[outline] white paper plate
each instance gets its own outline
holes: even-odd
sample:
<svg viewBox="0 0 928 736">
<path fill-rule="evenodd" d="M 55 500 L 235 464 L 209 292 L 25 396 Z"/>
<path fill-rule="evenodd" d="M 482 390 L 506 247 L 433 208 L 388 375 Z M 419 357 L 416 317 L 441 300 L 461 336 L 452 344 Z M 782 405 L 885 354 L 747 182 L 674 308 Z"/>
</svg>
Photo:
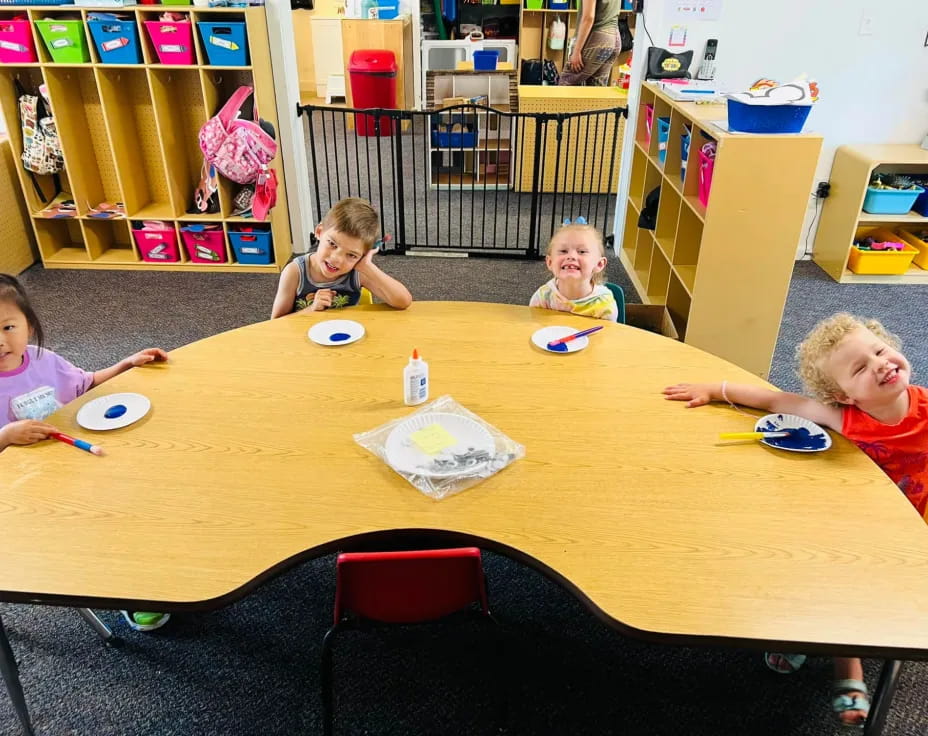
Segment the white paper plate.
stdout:
<svg viewBox="0 0 928 736">
<path fill-rule="evenodd" d="M 362 324 L 352 320 L 328 320 L 315 324 L 308 332 L 308 337 L 315 343 L 326 346 L 348 345 L 362 338 L 366 332 Z"/>
<path fill-rule="evenodd" d="M 136 393 L 117 393 L 96 398 L 83 405 L 77 414 L 76 419 L 80 426 L 89 430 L 103 431 L 125 427 L 134 423 L 145 416 L 151 408 L 151 401 L 143 395 Z"/>
<path fill-rule="evenodd" d="M 787 414 L 769 414 L 757 420 L 754 431 L 778 431 L 788 429 L 795 429 L 806 430 L 807 434 L 803 433 L 799 438 L 790 437 L 761 439 L 761 442 L 773 448 L 796 452 L 819 452 L 829 449 L 833 443 L 830 436 L 822 427 L 811 421 L 795 415 Z"/>
<path fill-rule="evenodd" d="M 396 426 L 387 437 L 385 444 L 386 461 L 398 472 L 433 477 L 449 477 L 472 474 L 488 463 L 495 453 L 495 443 L 492 436 L 483 425 L 467 417 L 452 413 L 432 412 L 414 416 Z M 456 443 L 434 454 L 425 453 L 409 436 L 436 423 L 455 439 Z"/>
<path fill-rule="evenodd" d="M 577 328 L 562 326 L 549 326 L 538 330 L 532 335 L 531 339 L 534 345 L 547 352 L 558 354 L 564 354 L 577 352 L 587 347 L 590 340 L 586 337 L 581 337 L 564 344 L 565 350 L 552 350 L 547 347 L 548 343 L 571 334 L 581 331 Z"/>
</svg>

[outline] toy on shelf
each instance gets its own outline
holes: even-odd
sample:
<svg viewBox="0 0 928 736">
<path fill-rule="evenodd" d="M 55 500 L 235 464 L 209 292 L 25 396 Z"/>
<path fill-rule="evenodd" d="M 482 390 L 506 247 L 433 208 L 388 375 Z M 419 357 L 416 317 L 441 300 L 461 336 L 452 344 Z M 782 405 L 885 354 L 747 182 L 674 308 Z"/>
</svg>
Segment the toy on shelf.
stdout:
<svg viewBox="0 0 928 736">
<path fill-rule="evenodd" d="M 904 244 L 900 242 L 875 240 L 873 237 L 865 237 L 854 241 L 854 245 L 861 250 L 872 251 L 900 251 L 904 250 Z"/>
<path fill-rule="evenodd" d="M 909 212 L 919 198 L 925 191 L 924 187 L 919 186 L 911 176 L 889 173 L 875 173 L 871 178 L 868 186 L 862 207 L 865 212 L 872 214 L 905 214 Z"/>
</svg>

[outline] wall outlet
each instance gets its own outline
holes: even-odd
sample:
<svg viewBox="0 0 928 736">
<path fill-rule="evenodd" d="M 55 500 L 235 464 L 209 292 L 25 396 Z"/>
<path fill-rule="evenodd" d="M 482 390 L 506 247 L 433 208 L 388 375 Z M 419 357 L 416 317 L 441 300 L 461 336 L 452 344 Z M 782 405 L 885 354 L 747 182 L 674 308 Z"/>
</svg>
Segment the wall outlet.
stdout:
<svg viewBox="0 0 928 736">
<path fill-rule="evenodd" d="M 859 28 L 859 35 L 873 35 L 874 18 L 866 10 L 861 16 Z"/>
</svg>

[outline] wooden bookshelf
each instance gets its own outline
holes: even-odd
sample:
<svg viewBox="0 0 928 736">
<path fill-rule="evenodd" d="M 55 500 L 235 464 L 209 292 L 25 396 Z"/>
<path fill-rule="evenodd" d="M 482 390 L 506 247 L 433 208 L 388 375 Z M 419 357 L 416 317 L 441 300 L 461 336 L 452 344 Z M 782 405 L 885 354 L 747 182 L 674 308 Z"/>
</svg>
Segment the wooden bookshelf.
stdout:
<svg viewBox="0 0 928 736">
<path fill-rule="evenodd" d="M 27 13 L 40 60 L 34 64 L 0 64 L 0 105 L 15 157 L 20 158 L 23 144 L 15 79 L 33 94 L 43 82 L 47 86 L 66 164 L 60 177 L 65 197 L 75 201 L 76 217 L 68 219 L 46 219 L 37 214 L 46 207 L 36 192 L 28 172 L 18 165 L 19 180 L 43 263 L 49 268 L 73 268 L 253 272 L 278 272 L 289 259 L 292 249 L 283 168 L 280 155 L 271 163 L 279 181 L 277 203 L 266 221 L 231 216 L 234 196 L 240 186 L 219 176 L 220 211 L 215 214 L 187 214 L 200 176 L 202 157 L 198 143 L 198 131 L 240 85 L 252 86 L 261 117 L 279 129 L 266 21 L 265 8 L 211 8 L 155 5 L 96 9 L 105 12 L 118 12 L 136 20 L 143 64 L 103 64 L 85 21 L 94 8 L 34 7 L 0 8 L 0 18 Z M 262 224 L 272 231 L 274 253 L 270 265 L 239 264 L 225 236 L 227 263 L 203 264 L 190 261 L 180 237 L 180 227 L 200 222 L 221 223 L 227 236 L 231 225 Z M 192 16 L 196 63 L 188 66 L 160 64 L 143 22 L 156 19 L 166 8 Z M 62 64 L 53 62 L 33 21 L 79 12 L 92 60 L 82 64 Z M 249 62 L 246 66 L 210 66 L 196 23 L 221 19 L 246 22 Z M 159 220 L 175 223 L 181 252 L 180 263 L 143 262 L 131 233 L 132 221 Z M 90 209 L 103 202 L 124 202 L 127 219 L 102 220 L 90 217 Z M 52 177 L 37 177 L 45 192 L 53 192 Z"/>
<path fill-rule="evenodd" d="M 928 219 L 914 211 L 904 214 L 872 214 L 861 211 L 871 177 L 875 173 L 928 174 L 928 151 L 915 144 L 873 144 L 869 145 L 844 145 L 837 149 L 829 180 L 831 185 L 830 196 L 824 201 L 813 250 L 813 260 L 836 281 L 843 283 L 902 284 L 928 284 L 928 271 L 913 264 L 906 273 L 897 275 L 878 275 L 856 274 L 847 269 L 848 256 L 858 227 L 884 225 L 891 230 L 897 228 L 928 229 Z"/>
<path fill-rule="evenodd" d="M 753 135 L 728 133 L 712 123 L 726 119 L 726 106 L 673 101 L 651 82 L 641 88 L 623 236 L 616 250 L 643 302 L 665 305 L 682 340 L 730 361 L 766 379 L 769 371 L 822 141 L 819 135 Z M 707 207 L 699 201 L 699 150 L 707 140 L 716 140 L 717 150 Z M 660 196 L 655 230 L 637 227 L 648 193 L 660 186 Z M 660 162 L 657 119 L 661 117 L 671 120 L 665 160 Z M 689 154 L 683 167 L 681 135 L 687 127 L 691 132 Z M 652 136 L 647 136 L 646 107 L 654 105 Z"/>
</svg>

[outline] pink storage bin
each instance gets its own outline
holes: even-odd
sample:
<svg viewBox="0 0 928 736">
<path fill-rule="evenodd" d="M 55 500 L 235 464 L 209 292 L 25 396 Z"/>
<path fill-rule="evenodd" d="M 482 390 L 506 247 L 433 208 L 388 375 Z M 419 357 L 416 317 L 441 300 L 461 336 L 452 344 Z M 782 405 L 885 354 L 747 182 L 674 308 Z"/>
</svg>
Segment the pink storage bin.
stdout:
<svg viewBox="0 0 928 736">
<path fill-rule="evenodd" d="M 133 236 L 137 244 L 143 261 L 155 263 L 175 263 L 180 261 L 180 254 L 176 231 L 172 228 L 165 230 L 155 230 L 133 229 Z"/>
<path fill-rule="evenodd" d="M 190 260 L 195 263 L 209 264 L 226 263 L 227 258 L 224 232 L 221 228 L 213 230 L 204 230 L 200 224 L 188 227 L 182 227 L 181 234 Z"/>
<path fill-rule="evenodd" d="M 193 24 L 189 22 L 144 21 L 144 23 L 148 34 L 155 49 L 160 63 L 167 65 L 195 65 L 195 55 L 193 43 Z"/>
<path fill-rule="evenodd" d="M 703 151 L 699 151 L 700 168 L 698 197 L 701 204 L 705 207 L 707 206 L 710 191 L 715 159 L 706 155 Z"/>
<path fill-rule="evenodd" d="M 645 145 L 649 145 L 651 140 L 654 108 L 653 104 L 646 104 L 646 122 Z"/>
<path fill-rule="evenodd" d="M 6 64 L 27 63 L 34 63 L 38 61 L 35 45 L 30 22 L 26 19 L 22 20 L 0 19 L 0 63 Z"/>
</svg>

